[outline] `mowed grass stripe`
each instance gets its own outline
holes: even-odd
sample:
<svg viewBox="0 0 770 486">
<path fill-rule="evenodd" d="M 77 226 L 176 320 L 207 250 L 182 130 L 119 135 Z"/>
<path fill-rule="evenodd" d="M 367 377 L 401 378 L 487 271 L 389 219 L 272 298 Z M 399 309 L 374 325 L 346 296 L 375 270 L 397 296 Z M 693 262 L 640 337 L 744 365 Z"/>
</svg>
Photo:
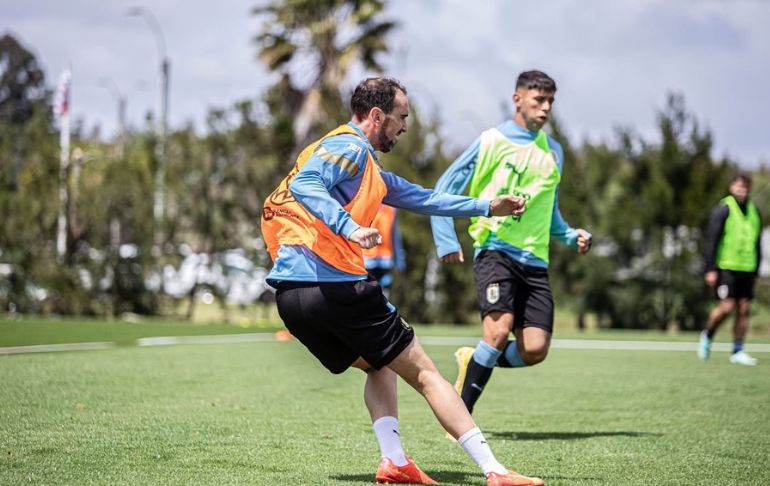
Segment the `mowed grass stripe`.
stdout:
<svg viewBox="0 0 770 486">
<path fill-rule="evenodd" d="M 553 339 L 551 346 L 554 349 L 616 350 L 627 351 L 641 350 L 646 351 L 679 351 L 694 352 L 697 348 L 697 343 L 689 342 L 611 340 L 581 339 Z M 207 335 L 199 336 L 158 336 L 138 339 L 132 343 L 124 343 L 141 347 L 192 344 L 224 344 L 266 342 L 277 341 L 274 333 L 245 333 L 243 334 Z M 113 342 L 94 342 L 92 343 L 66 343 L 43 345 L 0 347 L 0 355 L 45 352 L 100 350 L 118 346 Z M 479 339 L 475 337 L 437 336 L 424 336 L 419 338 L 424 345 L 443 346 L 475 346 Z M 758 343 L 748 343 L 745 351 L 757 353 L 770 353 L 770 344 Z M 732 343 L 714 343 L 711 350 L 715 352 L 728 352 L 732 350 Z"/>
<path fill-rule="evenodd" d="M 80 351 L 101 350 L 114 348 L 116 344 L 112 342 L 87 342 L 83 343 L 67 343 L 44 345 L 15 346 L 9 347 L 0 347 L 0 355 L 7 354 L 44 353 L 49 352 L 74 351 Z"/>
</svg>

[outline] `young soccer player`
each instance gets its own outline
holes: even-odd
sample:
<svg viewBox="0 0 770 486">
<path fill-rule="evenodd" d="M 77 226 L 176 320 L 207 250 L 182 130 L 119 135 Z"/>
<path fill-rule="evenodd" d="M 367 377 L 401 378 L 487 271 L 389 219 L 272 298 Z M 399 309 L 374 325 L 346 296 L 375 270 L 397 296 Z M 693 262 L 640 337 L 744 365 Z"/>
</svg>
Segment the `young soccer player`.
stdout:
<svg viewBox="0 0 770 486">
<path fill-rule="evenodd" d="M 588 252 L 592 236 L 584 229 L 573 229 L 562 219 L 558 203 L 558 190 L 564 160 L 561 146 L 543 131 L 553 106 L 556 86 L 552 78 L 540 71 L 526 71 L 518 77 L 513 99 L 516 110 L 514 118 L 484 132 L 447 170 L 438 181 L 436 190 L 459 195 L 467 188 L 472 197 L 491 197 L 503 194 L 520 196 L 527 201 L 527 213 L 494 218 L 471 218 L 470 233 L 475 242 L 474 270 L 478 302 L 483 323 L 483 338 L 475 348 L 463 347 L 455 352 L 459 372 L 454 386 L 471 413 L 495 367 L 516 368 L 532 366 L 543 361 L 548 354 L 553 328 L 554 305 L 548 278 L 549 240 L 555 238 L 581 253 Z M 451 219 L 433 216 L 432 226 L 439 257 L 445 263 L 463 262 L 464 258 Z M 508 339 L 512 331 L 516 339 Z"/>
</svg>

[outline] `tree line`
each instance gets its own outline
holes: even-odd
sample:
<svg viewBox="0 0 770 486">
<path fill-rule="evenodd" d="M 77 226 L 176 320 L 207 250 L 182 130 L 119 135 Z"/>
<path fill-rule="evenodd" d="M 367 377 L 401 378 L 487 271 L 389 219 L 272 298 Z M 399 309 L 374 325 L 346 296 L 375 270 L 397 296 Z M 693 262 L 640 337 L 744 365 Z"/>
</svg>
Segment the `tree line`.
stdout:
<svg viewBox="0 0 770 486">
<path fill-rule="evenodd" d="M 66 210 L 68 235 L 64 258 L 57 258 L 55 245 L 59 178 L 59 148 L 50 90 L 38 60 L 12 35 L 0 37 L 0 195 L 0 308 L 6 312 L 109 315 L 124 313 L 165 314 L 177 303 L 162 291 L 164 274 L 182 263 L 181 247 L 216 258 L 228 250 L 241 249 L 257 266 L 270 267 L 258 226 L 263 200 L 291 168 L 295 154 L 309 141 L 348 119 L 345 87 L 353 67 L 381 73 L 380 59 L 387 54 L 387 36 L 396 24 L 383 17 L 383 1 L 274 2 L 253 11 L 263 22 L 262 32 L 254 38 L 259 57 L 278 79 L 268 90 L 224 108 L 210 108 L 202 136 L 188 126 L 170 131 L 165 154 L 166 213 L 161 228 L 154 228 L 152 198 L 154 177 L 159 164 L 151 118 L 146 127 L 129 132 L 119 145 L 87 135 L 77 125 L 73 135 L 73 158 L 65 180 L 70 194 Z M 683 94 L 672 94 L 657 114 L 657 136 L 651 141 L 629 129 L 618 129 L 611 141 L 572 144 L 565 125 L 557 118 L 547 128 L 563 145 L 566 158 L 560 192 L 561 212 L 573 226 L 588 228 L 595 236 L 593 252 L 580 257 L 557 243 L 552 244 L 551 280 L 558 306 L 573 310 L 580 325 L 590 316 L 604 328 L 701 328 L 711 299 L 702 279 L 701 245 L 709 210 L 725 194 L 729 177 L 738 169 L 734 160 L 714 158 L 712 135 L 687 108 Z M 470 323 L 478 321 L 471 264 L 441 266 L 435 255 L 428 217 L 404 212 L 399 215 L 407 261 L 406 270 L 397 274 L 391 300 L 414 322 Z M 392 152 L 381 157 L 385 168 L 430 188 L 457 154 L 443 140 L 440 120 L 425 116 L 413 105 L 409 129 Z M 766 206 L 770 176 L 762 169 L 755 171 L 754 199 L 761 211 Z M 466 221 L 455 221 L 467 256 L 472 252 Z M 163 245 L 155 244 L 152 233 L 160 229 Z"/>
</svg>

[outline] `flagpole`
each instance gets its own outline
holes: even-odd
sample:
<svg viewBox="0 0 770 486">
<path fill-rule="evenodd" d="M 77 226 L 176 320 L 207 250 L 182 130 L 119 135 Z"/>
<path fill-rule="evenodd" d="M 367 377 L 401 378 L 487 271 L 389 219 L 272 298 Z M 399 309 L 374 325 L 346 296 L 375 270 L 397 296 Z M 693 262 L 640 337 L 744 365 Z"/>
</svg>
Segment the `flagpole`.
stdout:
<svg viewBox="0 0 770 486">
<path fill-rule="evenodd" d="M 153 211 L 154 224 L 153 231 L 153 256 L 157 258 L 161 257 L 164 251 L 165 235 L 166 196 L 165 191 L 166 167 L 166 149 L 170 64 L 170 60 L 167 55 L 165 40 L 160 24 L 157 19 L 148 8 L 136 6 L 128 9 L 127 14 L 131 16 L 141 16 L 147 21 L 155 36 L 161 62 L 160 69 L 160 90 L 158 130 L 158 140 L 155 150 L 157 165 L 154 184 Z"/>
<path fill-rule="evenodd" d="M 68 202 L 68 172 L 70 161 L 70 92 L 71 67 L 63 72 L 57 94 L 58 100 L 56 108 L 60 123 L 60 155 L 59 178 L 59 209 L 58 213 L 56 246 L 58 263 L 63 263 L 67 245 L 67 217 L 66 213 Z"/>
</svg>

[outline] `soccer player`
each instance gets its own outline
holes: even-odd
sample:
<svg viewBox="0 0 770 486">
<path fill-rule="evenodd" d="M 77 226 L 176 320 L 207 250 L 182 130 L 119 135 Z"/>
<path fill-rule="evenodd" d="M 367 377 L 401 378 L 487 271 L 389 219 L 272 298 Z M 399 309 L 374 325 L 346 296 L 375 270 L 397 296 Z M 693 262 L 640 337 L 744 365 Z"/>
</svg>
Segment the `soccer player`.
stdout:
<svg viewBox="0 0 770 486">
<path fill-rule="evenodd" d="M 749 198 L 752 180 L 748 174 L 739 173 L 732 178 L 729 187 L 729 194 L 711 211 L 705 243 L 705 263 L 706 267 L 705 280 L 708 286 L 715 287 L 719 302 L 710 313 L 706 326 L 700 337 L 698 355 L 704 361 L 709 358 L 712 339 L 720 324 L 735 310 L 733 332 L 733 350 L 729 359 L 730 363 L 751 366 L 757 365 L 757 359 L 750 356 L 744 349 L 744 341 L 749 322 L 750 303 L 761 259 L 761 217 L 756 207 Z"/>
<path fill-rule="evenodd" d="M 367 372 L 364 396 L 382 456 L 375 480 L 382 483 L 436 484 L 405 455 L 400 439 L 397 412 L 396 380 L 398 375 L 423 396 L 443 427 L 455 438 L 485 474 L 489 486 L 542 485 L 544 481 L 514 473 L 500 464 L 452 386 L 442 377 L 421 346 L 412 329 L 383 294 L 378 282 L 368 279 L 361 251 L 381 243 L 380 232 L 370 226 L 381 203 L 428 214 L 491 216 L 521 215 L 526 207 L 522 198 L 507 196 L 480 199 L 442 194 L 423 188 L 381 168 L 375 151 L 388 152 L 407 129 L 408 103 L 405 87 L 390 78 L 372 78 L 362 81 L 353 92 L 351 101 L 352 121 L 333 130 L 301 152 L 293 169 L 266 201 L 260 226 L 274 264 L 267 281 L 276 288 L 277 309 L 288 330 L 332 373 L 338 374 L 353 366 Z"/>
<path fill-rule="evenodd" d="M 405 269 L 405 256 L 400 232 L 398 226 L 396 208 L 382 204 L 371 225 L 378 230 L 382 238 L 382 243 L 375 247 L 362 250 L 366 269 L 370 277 L 378 282 L 381 287 L 386 298 L 390 297 L 390 291 L 393 281 L 393 271 Z"/>
<path fill-rule="evenodd" d="M 447 170 L 437 182 L 436 190 L 453 194 L 462 194 L 468 186 L 469 196 L 486 198 L 506 194 L 524 198 L 528 202 L 525 214 L 491 218 L 472 217 L 469 231 L 475 246 L 473 267 L 483 328 L 483 337 L 475 348 L 463 347 L 456 351 L 458 374 L 455 388 L 471 413 L 495 367 L 515 368 L 531 366 L 542 362 L 548 353 L 553 327 L 554 306 L 548 279 L 549 241 L 553 237 L 583 254 L 589 250 L 592 235 L 583 229 L 573 229 L 562 218 L 558 203 L 558 190 L 564 160 L 561 146 L 542 130 L 552 109 L 556 87 L 552 78 L 539 71 L 527 71 L 519 75 L 513 97 L 516 111 L 513 118 L 483 132 Z M 464 258 L 451 218 L 432 217 L 432 227 L 438 255 L 444 263 L 464 262 Z M 512 331 L 516 340 L 508 340 Z"/>
</svg>

